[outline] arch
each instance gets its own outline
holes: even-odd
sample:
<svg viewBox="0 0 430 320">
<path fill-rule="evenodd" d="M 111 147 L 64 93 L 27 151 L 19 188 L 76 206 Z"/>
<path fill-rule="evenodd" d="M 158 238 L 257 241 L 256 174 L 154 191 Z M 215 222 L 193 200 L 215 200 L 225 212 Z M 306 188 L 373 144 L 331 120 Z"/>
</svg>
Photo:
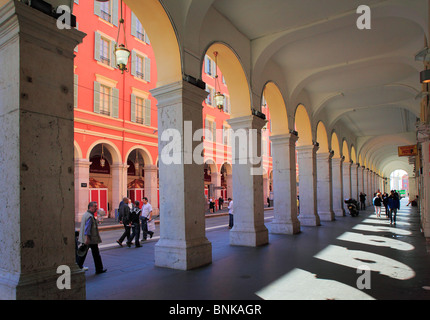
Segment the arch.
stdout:
<svg viewBox="0 0 430 320">
<path fill-rule="evenodd" d="M 128 0 L 123 0 L 134 13 L 142 24 L 149 35 L 157 64 L 157 87 L 183 80 L 182 73 L 181 52 L 174 26 L 168 15 L 159 0 L 148 0 L 144 1 Z"/>
<path fill-rule="evenodd" d="M 221 173 L 223 166 L 225 170 L 227 174 L 227 175 L 231 175 L 232 173 L 232 164 L 227 161 L 226 161 L 221 165 L 220 170 Z"/>
<path fill-rule="evenodd" d="M 294 120 L 295 118 L 295 127 L 298 132 L 299 136 L 298 143 L 299 146 L 310 145 L 312 145 L 313 141 L 312 136 L 312 132 L 311 125 L 307 110 L 306 109 L 302 104 L 299 104 L 296 109 L 295 115 Z"/>
<path fill-rule="evenodd" d="M 270 81 L 264 86 L 263 93 L 264 96 L 268 105 L 271 117 L 272 127 L 271 135 L 281 135 L 289 133 L 287 111 L 286 106 L 282 95 L 278 87 L 275 83 Z"/>
<path fill-rule="evenodd" d="M 351 149 L 351 160 L 353 163 L 357 163 L 356 152 L 355 148 L 352 144 Z"/>
<path fill-rule="evenodd" d="M 96 146 L 100 144 L 103 144 L 106 149 L 108 150 L 112 157 L 112 164 L 121 164 L 122 162 L 119 149 L 118 150 L 117 146 L 110 141 L 108 140 L 98 140 L 96 141 L 90 145 L 87 151 L 86 158 L 88 160 L 90 160 L 90 156 L 91 152 L 94 148 Z"/>
<path fill-rule="evenodd" d="M 240 60 L 232 48 L 223 43 L 216 42 L 210 45 L 203 55 L 201 61 L 203 67 L 204 59 L 204 55 L 206 54 L 215 61 L 214 51 L 218 53 L 217 59 L 217 63 L 223 75 L 229 91 L 231 106 L 231 118 L 234 118 L 252 115 L 251 108 L 251 98 L 248 80 Z"/>
<path fill-rule="evenodd" d="M 74 157 L 75 161 L 77 159 L 82 159 L 83 153 L 82 155 L 82 151 L 79 145 L 75 139 L 74 144 Z"/>
<path fill-rule="evenodd" d="M 152 158 L 150 153 L 146 148 L 142 146 L 136 145 L 129 149 L 126 155 L 125 159 L 127 160 L 130 155 L 133 152 L 131 151 L 137 150 L 137 152 L 141 155 L 144 160 L 145 165 L 152 165 L 153 163 Z"/>
<path fill-rule="evenodd" d="M 334 155 L 332 156 L 340 158 L 342 155 L 342 154 L 340 150 L 340 146 L 338 137 L 335 131 L 332 132 L 331 143 L 331 149 L 334 153 Z"/>
<path fill-rule="evenodd" d="M 350 160 L 350 155 L 348 145 L 346 141 L 347 140 L 343 140 L 342 149 L 342 154 L 345 158 L 344 159 L 345 162 L 349 162 Z"/>
<path fill-rule="evenodd" d="M 218 169 L 216 164 L 214 160 L 210 158 L 208 158 L 204 160 L 204 164 L 209 166 L 209 167 L 211 171 L 211 173 L 218 173 Z"/>
<path fill-rule="evenodd" d="M 331 150 L 329 150 L 329 145 L 327 133 L 326 128 L 322 121 L 319 121 L 317 127 L 317 141 L 319 144 L 319 148 L 317 152 L 320 153 L 327 153 Z"/>
</svg>

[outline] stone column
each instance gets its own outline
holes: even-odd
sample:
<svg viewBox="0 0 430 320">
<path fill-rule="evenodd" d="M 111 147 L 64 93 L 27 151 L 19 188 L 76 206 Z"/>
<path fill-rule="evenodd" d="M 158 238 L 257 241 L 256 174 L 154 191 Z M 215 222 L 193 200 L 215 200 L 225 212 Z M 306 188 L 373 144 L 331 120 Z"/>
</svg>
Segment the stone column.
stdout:
<svg viewBox="0 0 430 320">
<path fill-rule="evenodd" d="M 159 214 L 157 193 L 158 183 L 157 179 L 158 169 L 156 165 L 148 165 L 144 166 L 144 183 L 145 197 L 147 197 L 149 202 L 151 205 L 153 209 L 153 214 L 157 215 Z M 141 202 L 140 198 L 138 200 Z"/>
<path fill-rule="evenodd" d="M 333 209 L 335 216 L 340 217 L 345 216 L 345 212 L 343 204 L 344 203 L 343 188 L 343 171 L 342 167 L 343 161 L 341 158 L 332 158 L 332 188 L 333 192 L 332 193 L 333 199 L 332 201 L 333 205 Z"/>
<path fill-rule="evenodd" d="M 299 185 L 300 207 L 299 222 L 300 220 L 301 225 L 308 226 L 320 226 L 320 218 L 317 212 L 317 184 L 316 161 L 316 152 L 319 147 L 312 145 L 306 146 L 299 146 L 296 148 L 298 153 L 299 175 Z"/>
<path fill-rule="evenodd" d="M 335 215 L 333 210 L 332 189 L 332 164 L 331 160 L 332 156 L 330 153 L 317 153 L 317 209 L 318 215 L 322 221 L 331 221 L 335 220 Z"/>
<path fill-rule="evenodd" d="M 366 168 L 364 168 L 363 171 L 363 175 L 364 187 L 366 195 L 366 207 L 370 205 L 371 201 L 372 201 L 373 195 L 370 194 L 369 181 L 369 170 Z"/>
<path fill-rule="evenodd" d="M 352 164 L 351 165 L 351 195 L 355 200 L 359 201 L 358 192 L 358 172 L 359 164 L 354 163 Z"/>
<path fill-rule="evenodd" d="M 270 232 L 274 234 L 295 234 L 300 232 L 300 223 L 297 216 L 297 203 L 296 172 L 295 144 L 298 139 L 296 135 L 279 135 L 270 137 L 272 144 L 273 181 L 274 203 L 274 218 L 270 227 Z"/>
<path fill-rule="evenodd" d="M 128 165 L 121 163 L 111 164 L 112 186 L 112 207 L 113 211 L 119 207 L 119 205 L 123 198 L 127 196 L 127 171 Z"/>
<path fill-rule="evenodd" d="M 83 214 L 87 211 L 88 207 L 89 199 L 89 169 L 91 162 L 86 159 L 75 159 L 75 180 L 74 184 L 75 190 L 75 221 L 80 222 Z"/>
<path fill-rule="evenodd" d="M 227 183 L 227 197 L 229 198 L 233 198 L 233 175 L 231 174 L 226 174 L 225 176 Z"/>
<path fill-rule="evenodd" d="M 351 163 L 349 162 L 344 162 L 343 165 L 343 186 L 344 198 L 347 199 L 351 198 L 352 194 L 351 193 Z M 344 208 L 345 212 L 348 212 L 349 214 L 349 209 L 347 208 L 347 204 L 343 203 Z"/>
<path fill-rule="evenodd" d="M 204 164 L 200 149 L 194 156 L 193 152 L 202 142 L 202 137 L 197 141 L 193 141 L 193 133 L 203 128 L 202 113 L 202 102 L 207 95 L 206 91 L 185 81 L 181 81 L 150 90 L 152 94 L 157 100 L 158 115 L 159 175 L 160 203 L 160 239 L 155 247 L 155 266 L 184 270 L 188 270 L 212 263 L 212 246 L 205 236 L 204 197 Z"/>
<path fill-rule="evenodd" d="M 264 224 L 264 206 L 262 184 L 263 167 L 262 158 L 258 159 L 257 155 L 261 155 L 261 130 L 267 121 L 252 115 L 227 120 L 233 131 L 232 142 L 233 180 L 234 226 L 230 232 L 230 244 L 241 246 L 256 246 L 263 245 L 268 243 L 268 231 Z M 251 141 L 254 145 L 254 149 L 251 149 Z M 254 150 L 256 145 L 257 150 Z"/>
<path fill-rule="evenodd" d="M 214 186 L 214 200 L 218 200 L 221 194 L 221 190 L 216 187 L 221 187 L 221 174 L 217 172 L 212 172 L 211 175 L 211 182 Z M 218 207 L 215 209 L 218 210 Z"/>
<path fill-rule="evenodd" d="M 422 194 L 420 194 L 421 216 L 421 224 L 425 237 L 430 238 L 430 174 L 429 176 L 430 168 L 430 142 L 427 138 L 425 141 L 421 142 L 422 156 L 422 163 L 423 167 L 422 174 Z"/>
<path fill-rule="evenodd" d="M 56 20 L 18 1 L 4 1 L 0 11 L 0 125 L 2 132 L 0 143 L 0 198 L 2 205 L 0 212 L 0 299 L 85 299 L 85 276 L 75 263 L 74 157 L 73 150 L 74 133 L 73 90 L 74 49 L 82 40 L 84 34 L 74 29 L 61 30 L 56 27 Z M 56 286 L 59 275 L 56 269 L 61 266 L 70 270 L 70 289 L 61 290 Z"/>
<path fill-rule="evenodd" d="M 364 187 L 363 172 L 364 167 L 363 166 L 359 166 L 358 169 L 358 194 L 359 196 L 361 192 L 364 193 L 365 193 Z M 358 201 L 360 201 L 359 197 L 357 200 Z"/>
</svg>

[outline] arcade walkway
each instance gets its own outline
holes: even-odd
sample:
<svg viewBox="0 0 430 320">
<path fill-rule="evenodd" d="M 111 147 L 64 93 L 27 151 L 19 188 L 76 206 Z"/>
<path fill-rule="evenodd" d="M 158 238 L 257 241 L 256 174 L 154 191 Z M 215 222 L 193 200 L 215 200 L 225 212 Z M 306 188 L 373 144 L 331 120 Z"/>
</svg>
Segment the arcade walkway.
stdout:
<svg viewBox="0 0 430 320">
<path fill-rule="evenodd" d="M 154 242 L 144 244 L 142 248 L 117 248 L 101 251 L 103 262 L 108 269 L 107 273 L 95 276 L 90 254 L 86 263 L 90 270 L 86 272 L 87 286 L 87 300 L 124 299 L 159 300 L 224 300 L 289 299 L 376 299 L 380 300 L 393 299 L 406 300 L 410 299 L 425 300 L 430 299 L 430 254 L 426 245 L 426 241 L 419 229 L 419 215 L 414 208 L 406 207 L 406 200 L 402 200 L 401 209 L 398 215 L 397 224 L 394 228 L 390 228 L 389 222 L 384 218 L 377 219 L 373 212 L 373 207 L 361 212 L 359 217 L 353 218 L 349 216 L 338 218 L 333 222 L 325 222 L 319 227 L 302 227 L 302 232 L 296 236 L 276 235 L 269 234 L 270 245 L 254 248 L 230 246 L 227 227 L 207 232 L 207 237 L 212 244 L 213 260 L 212 264 L 192 271 L 181 271 L 154 267 Z M 372 271 L 368 280 L 356 281 L 369 273 L 357 273 L 357 267 L 367 265 Z M 357 282 L 370 285 L 370 289 L 357 290 Z M 312 274 L 317 275 L 318 279 L 334 280 L 330 282 L 314 279 Z"/>
</svg>

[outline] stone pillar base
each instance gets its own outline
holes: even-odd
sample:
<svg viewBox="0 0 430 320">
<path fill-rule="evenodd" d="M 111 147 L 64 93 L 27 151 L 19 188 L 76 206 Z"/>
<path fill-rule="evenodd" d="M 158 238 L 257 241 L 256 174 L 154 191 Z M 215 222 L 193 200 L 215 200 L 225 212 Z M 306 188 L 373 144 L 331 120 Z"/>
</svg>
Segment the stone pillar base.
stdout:
<svg viewBox="0 0 430 320">
<path fill-rule="evenodd" d="M 165 239 L 161 239 L 155 246 L 155 266 L 183 270 L 189 270 L 210 264 L 212 261 L 212 244 L 205 238 L 198 241 L 187 242 Z"/>
<path fill-rule="evenodd" d="M 57 280 L 66 274 L 64 272 L 58 273 L 56 268 L 54 269 L 47 270 L 25 274 L 12 273 L 1 272 L 0 283 L 0 300 L 67 300 L 86 300 L 85 276 L 85 272 L 80 269 L 76 266 L 70 267 L 70 289 L 57 287 Z M 60 279 L 60 284 L 66 283 Z"/>
<path fill-rule="evenodd" d="M 286 234 L 291 235 L 300 233 L 300 223 L 298 220 L 295 222 L 286 222 L 278 221 L 274 220 L 270 225 L 270 233 L 273 234 Z"/>
<path fill-rule="evenodd" d="M 319 226 L 321 225 L 319 216 L 303 216 L 299 215 L 299 218 L 298 216 L 301 225 L 304 226 Z"/>
<path fill-rule="evenodd" d="M 230 245 L 255 247 L 268 244 L 268 229 L 264 226 L 259 229 L 243 229 L 239 230 L 234 227 L 230 232 Z"/>
<path fill-rule="evenodd" d="M 318 211 L 318 216 L 319 216 L 321 221 L 333 221 L 335 220 L 335 216 L 334 212 L 322 212 Z"/>
</svg>

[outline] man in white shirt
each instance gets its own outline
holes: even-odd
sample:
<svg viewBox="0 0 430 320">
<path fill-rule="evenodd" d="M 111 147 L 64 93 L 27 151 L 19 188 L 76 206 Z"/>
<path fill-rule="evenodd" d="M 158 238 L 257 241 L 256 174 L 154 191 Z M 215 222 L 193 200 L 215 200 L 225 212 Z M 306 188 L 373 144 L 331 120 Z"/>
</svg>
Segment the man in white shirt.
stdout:
<svg viewBox="0 0 430 320">
<path fill-rule="evenodd" d="M 229 204 L 228 203 L 229 217 L 229 229 L 232 229 L 233 225 L 233 200 L 230 198 L 228 198 Z"/>
<path fill-rule="evenodd" d="M 147 234 L 149 234 L 151 239 L 152 238 L 154 233 L 152 230 L 148 232 L 148 223 L 153 223 L 152 214 L 152 207 L 150 203 L 149 204 L 148 199 L 149 198 L 145 197 L 142 199 L 143 203 L 141 217 L 143 237 L 142 241 L 145 241 L 147 238 Z"/>
</svg>

